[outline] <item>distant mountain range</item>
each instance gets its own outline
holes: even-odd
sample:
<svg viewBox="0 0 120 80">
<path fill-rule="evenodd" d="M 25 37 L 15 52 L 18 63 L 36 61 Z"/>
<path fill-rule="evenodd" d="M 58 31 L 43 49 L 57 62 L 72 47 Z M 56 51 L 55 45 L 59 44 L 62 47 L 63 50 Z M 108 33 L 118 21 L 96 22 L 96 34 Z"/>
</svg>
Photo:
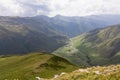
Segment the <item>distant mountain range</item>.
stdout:
<svg viewBox="0 0 120 80">
<path fill-rule="evenodd" d="M 77 17 L 69 17 L 57 15 L 57 16 L 50 18 L 46 16 L 38 16 L 34 17 L 33 16 L 34 20 L 42 22 L 40 21 L 43 20 L 44 20 L 44 23 L 48 23 L 48 24 L 59 32 L 60 32 L 68 36 L 69 38 L 74 37 L 81 34 L 85 32 L 87 32 L 94 29 L 99 28 L 107 27 L 107 26 L 119 24 L 120 22 L 119 17 L 120 19 L 120 15 L 95 15 L 91 16 L 79 17 L 75 16 Z"/>
<path fill-rule="evenodd" d="M 51 52 L 64 45 L 65 45 L 68 38 L 71 38 L 83 33 L 97 28 L 101 28 L 106 27 L 106 26 L 120 23 L 120 19 L 119 21 L 120 16 L 118 15 L 99 15 L 95 16 L 77 17 L 67 17 L 58 15 L 54 17 L 41 16 L 29 17 L 13 17 L 5 16 L 7 17 L 1 16 L 0 19 L 0 54 L 10 54 L 34 52 L 42 51 L 43 52 Z"/>
<path fill-rule="evenodd" d="M 70 40 L 68 44 L 63 47 L 59 48 L 58 50 L 54 52 L 54 54 L 65 58 L 74 64 L 84 66 L 82 65 L 86 66 L 103 65 L 113 64 L 117 64 L 120 63 L 120 25 L 116 25 L 112 26 L 109 26 L 111 27 L 104 28 L 93 30 L 89 32 L 83 34 Z"/>
</svg>

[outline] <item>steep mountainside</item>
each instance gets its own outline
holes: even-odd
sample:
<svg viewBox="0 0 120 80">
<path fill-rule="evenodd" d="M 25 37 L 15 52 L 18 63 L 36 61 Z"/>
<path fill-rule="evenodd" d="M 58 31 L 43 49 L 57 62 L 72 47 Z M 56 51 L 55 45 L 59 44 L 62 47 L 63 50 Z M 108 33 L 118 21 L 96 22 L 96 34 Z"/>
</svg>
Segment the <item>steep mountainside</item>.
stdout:
<svg viewBox="0 0 120 80">
<path fill-rule="evenodd" d="M 65 44 L 66 40 L 67 40 L 67 38 L 59 33 L 54 29 L 48 26 L 50 25 L 41 21 L 43 20 L 40 21 L 42 22 L 38 22 L 29 18 L 12 17 L 0 17 L 0 54 L 9 54 L 20 53 L 24 53 L 40 51 L 50 52 L 55 50 L 57 48 Z"/>
<path fill-rule="evenodd" d="M 73 63 L 77 65 L 83 65 L 84 63 L 84 66 L 89 66 L 98 65 L 115 64 L 120 63 L 120 25 L 115 25 L 110 27 L 102 29 L 97 29 L 81 35 L 77 37 L 70 40 L 68 44 L 68 45 L 65 46 L 61 48 L 54 52 L 56 53 L 53 54 L 61 56 L 67 59 Z"/>
<path fill-rule="evenodd" d="M 0 56 L 0 80 L 6 80 L 4 79 L 12 80 L 16 80 L 14 79 L 21 80 L 35 80 L 35 77 L 39 76 L 44 78 L 48 78 L 52 77 L 56 74 L 59 74 L 64 71 L 65 72 L 70 72 L 76 69 L 77 69 L 79 68 L 75 66 L 70 63 L 66 60 L 60 57 L 55 56 L 53 55 L 41 53 L 31 53 L 29 54 L 24 55 L 20 55 L 4 56 Z"/>
<path fill-rule="evenodd" d="M 94 29 L 104 27 L 108 25 L 120 23 L 120 19 L 119 21 L 120 16 L 118 15 L 101 15 L 95 16 L 77 17 L 68 17 L 57 15 L 59 16 L 51 17 L 52 18 L 45 16 L 25 17 L 8 17 L 10 16 L 4 17 L 0 16 L 0 54 L 9 54 L 20 53 L 24 53 L 40 51 L 47 52 L 51 52 L 64 45 L 67 39 L 67 37 L 74 37 L 85 32 L 87 32 Z"/>
<path fill-rule="evenodd" d="M 68 36 L 69 37 L 74 37 L 79 35 L 85 32 L 87 32 L 94 29 L 98 28 L 102 28 L 107 26 L 115 24 L 119 24 L 120 22 L 119 17 L 120 19 L 120 15 L 95 15 L 91 16 L 79 17 L 70 17 L 57 15 L 57 16 L 51 18 L 44 16 L 39 16 L 33 17 L 31 18 L 37 21 L 41 22 L 41 20 L 44 20 L 44 22 L 48 23 L 48 24 L 59 32 L 60 32 Z"/>
<path fill-rule="evenodd" d="M 80 69 L 72 72 L 68 74 L 69 73 L 62 74 L 64 75 L 60 75 L 56 78 L 48 79 L 40 79 L 43 80 L 120 80 L 120 65 L 110 65 L 112 66 L 108 66 L 100 67 L 100 66 L 84 69 Z"/>
</svg>

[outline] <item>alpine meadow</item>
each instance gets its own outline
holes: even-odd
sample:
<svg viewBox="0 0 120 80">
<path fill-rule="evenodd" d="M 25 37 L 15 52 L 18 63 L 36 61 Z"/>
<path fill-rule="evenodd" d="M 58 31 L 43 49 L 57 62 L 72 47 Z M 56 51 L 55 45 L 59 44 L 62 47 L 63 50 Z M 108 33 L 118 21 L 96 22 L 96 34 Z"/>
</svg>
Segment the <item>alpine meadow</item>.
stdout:
<svg viewBox="0 0 120 80">
<path fill-rule="evenodd" d="M 120 80 L 120 9 L 120 1 L 118 0 L 61 0 L 4 0 L 0 2 L 0 80 Z"/>
</svg>

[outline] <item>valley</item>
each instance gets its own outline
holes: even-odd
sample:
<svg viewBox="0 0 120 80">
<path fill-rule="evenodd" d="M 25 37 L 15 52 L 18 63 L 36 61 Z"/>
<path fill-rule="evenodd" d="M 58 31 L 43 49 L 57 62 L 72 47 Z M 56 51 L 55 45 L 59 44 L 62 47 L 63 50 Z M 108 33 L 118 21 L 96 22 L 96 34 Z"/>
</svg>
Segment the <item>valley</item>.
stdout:
<svg viewBox="0 0 120 80">
<path fill-rule="evenodd" d="M 1 16 L 0 19 L 0 80 L 8 79 L 9 80 L 17 79 L 20 80 L 35 80 L 37 76 L 38 77 L 42 78 L 44 80 L 72 80 L 70 79 L 77 80 L 97 80 L 95 79 L 102 80 L 109 80 L 107 79 L 111 78 L 114 80 L 119 79 L 120 75 L 119 74 L 120 53 L 120 34 L 119 15 L 111 15 L 111 17 L 104 15 L 91 16 L 81 17 L 67 17 L 58 15 L 54 17 L 41 16 L 27 17 L 17 17 Z M 60 75 L 61 73 L 65 73 L 65 75 L 61 76 L 58 78 L 52 78 L 56 75 Z M 105 74 L 107 70 L 110 74 L 105 75 Z M 112 19 L 110 18 L 114 19 L 109 21 L 106 19 Z M 101 73 L 100 75 L 96 74 L 100 72 Z M 109 69 L 111 69 L 114 71 L 109 71 Z M 114 25 L 112 24 L 117 24 L 119 25 Z M 101 19 L 104 18 L 104 21 Z M 86 71 L 87 69 L 87 72 L 83 72 Z M 114 26 L 108 26 L 110 25 Z"/>
<path fill-rule="evenodd" d="M 120 80 L 120 0 L 0 0 L 0 80 Z"/>
<path fill-rule="evenodd" d="M 120 25 L 113 25 L 115 26 L 106 27 L 108 28 L 98 29 L 94 30 L 83 34 L 79 36 L 74 38 L 69 42 L 68 41 L 68 45 L 66 45 L 60 48 L 54 52 L 52 53 L 58 56 L 64 57 L 64 58 L 68 60 L 74 64 L 81 66 L 82 65 L 86 66 L 101 65 L 116 64 L 120 62 L 119 57 L 120 59 L 119 51 L 120 53 L 120 44 L 119 46 L 120 42 Z M 73 44 L 72 48 L 67 46 L 71 45 L 72 44 Z M 74 50 L 76 49 L 76 51 L 75 52 L 71 52 L 74 51 Z"/>
<path fill-rule="evenodd" d="M 78 36 L 83 33 L 88 32 L 95 29 L 107 27 L 107 26 L 115 24 L 119 24 L 120 22 L 119 17 L 120 19 L 120 15 L 97 15 L 81 17 L 70 17 L 62 16 L 58 15 L 54 17 L 49 17 L 41 15 L 42 16 L 24 17 L 20 17 L 4 16 L 0 16 L 0 53 L 1 55 L 13 54 L 24 54 L 32 52 L 46 52 L 50 53 L 54 51 L 60 47 L 64 46 L 69 39 L 74 37 Z M 102 19 L 103 17 L 103 21 Z"/>
</svg>

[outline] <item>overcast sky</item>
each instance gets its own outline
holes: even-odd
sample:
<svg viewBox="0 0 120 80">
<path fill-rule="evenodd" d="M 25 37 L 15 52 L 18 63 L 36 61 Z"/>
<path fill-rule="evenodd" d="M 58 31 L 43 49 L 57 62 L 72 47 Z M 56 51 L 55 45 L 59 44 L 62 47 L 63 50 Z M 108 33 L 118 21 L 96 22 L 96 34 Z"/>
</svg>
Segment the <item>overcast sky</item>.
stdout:
<svg viewBox="0 0 120 80">
<path fill-rule="evenodd" d="M 54 16 L 60 14 L 58 15 L 71 16 L 84 16 L 89 15 L 106 14 L 120 14 L 120 0 L 0 0 L 0 16 L 28 16 L 43 15 Z"/>
</svg>

